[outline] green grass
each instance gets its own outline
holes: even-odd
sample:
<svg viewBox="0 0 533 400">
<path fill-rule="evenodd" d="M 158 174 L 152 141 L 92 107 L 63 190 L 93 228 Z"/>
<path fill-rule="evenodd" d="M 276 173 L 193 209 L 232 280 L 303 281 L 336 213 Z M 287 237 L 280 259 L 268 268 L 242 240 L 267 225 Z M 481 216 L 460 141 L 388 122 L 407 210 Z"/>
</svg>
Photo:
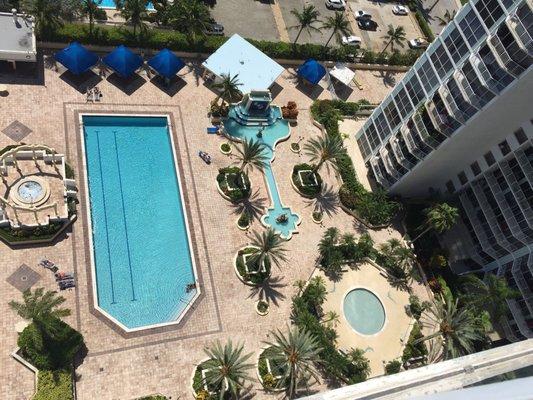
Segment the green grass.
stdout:
<svg viewBox="0 0 533 400">
<path fill-rule="evenodd" d="M 74 400 L 73 394 L 72 377 L 70 370 L 57 370 L 55 371 L 38 371 L 38 384 L 36 393 L 32 399 L 33 400 Z"/>
</svg>

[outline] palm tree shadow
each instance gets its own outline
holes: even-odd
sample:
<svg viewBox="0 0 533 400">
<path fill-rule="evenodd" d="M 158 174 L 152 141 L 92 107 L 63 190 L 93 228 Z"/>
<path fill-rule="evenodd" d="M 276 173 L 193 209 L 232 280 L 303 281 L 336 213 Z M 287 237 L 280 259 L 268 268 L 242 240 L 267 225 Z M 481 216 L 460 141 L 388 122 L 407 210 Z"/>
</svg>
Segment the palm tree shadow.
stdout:
<svg viewBox="0 0 533 400">
<path fill-rule="evenodd" d="M 384 85 L 390 87 L 394 87 L 396 83 L 396 79 L 395 74 L 391 71 L 383 71 L 379 70 L 379 76 L 382 80 Z"/>
<path fill-rule="evenodd" d="M 315 211 L 323 213 L 329 216 L 336 214 L 339 207 L 339 201 L 338 196 L 336 192 L 333 188 L 334 187 L 324 184 L 323 189 L 317 197 L 306 202 L 309 206 L 313 206 Z"/>
<path fill-rule="evenodd" d="M 259 190 L 256 190 L 249 198 L 241 202 L 237 203 L 232 203 L 231 205 L 233 209 L 233 214 L 238 215 L 242 214 L 243 212 L 247 212 L 251 219 L 257 219 L 259 220 L 267 206 L 267 199 L 264 197 L 259 197 L 260 195 Z"/>
<path fill-rule="evenodd" d="M 44 68 L 56 71 L 57 73 L 58 71 L 58 65 L 53 54 L 48 54 L 43 56 L 43 62 Z"/>
<path fill-rule="evenodd" d="M 257 394 L 253 387 L 253 384 L 251 384 L 243 388 L 238 395 L 240 400 L 249 400 L 253 399 L 256 395 Z"/>
<path fill-rule="evenodd" d="M 368 228 L 363 224 L 356 219 L 354 217 L 353 222 L 353 227 L 356 232 L 360 235 L 367 233 L 368 233 Z"/>
<path fill-rule="evenodd" d="M 247 298 L 258 298 L 258 300 L 262 300 L 273 304 L 277 307 L 279 305 L 278 300 L 283 300 L 287 297 L 280 291 L 288 285 L 282 282 L 283 279 L 280 275 L 275 277 L 270 277 L 261 284 L 250 289 L 250 294 Z"/>
<path fill-rule="evenodd" d="M 404 291 L 410 293 L 411 293 L 411 285 L 409 284 L 409 280 L 396 278 L 396 277 L 389 274 L 387 274 L 387 280 L 391 287 L 397 290 Z"/>
<path fill-rule="evenodd" d="M 196 85 L 200 87 L 203 72 L 202 68 L 195 63 L 195 62 L 191 62 L 193 63 L 187 64 L 187 69 L 190 70 L 186 73 L 192 73 L 195 79 Z"/>
</svg>

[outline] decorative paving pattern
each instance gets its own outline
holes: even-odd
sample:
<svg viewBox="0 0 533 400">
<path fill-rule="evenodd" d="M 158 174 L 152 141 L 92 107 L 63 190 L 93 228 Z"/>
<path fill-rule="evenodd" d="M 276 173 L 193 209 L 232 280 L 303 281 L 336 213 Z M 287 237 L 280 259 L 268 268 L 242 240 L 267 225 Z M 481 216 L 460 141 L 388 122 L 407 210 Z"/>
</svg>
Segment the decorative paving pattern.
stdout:
<svg viewBox="0 0 533 400">
<path fill-rule="evenodd" d="M 15 120 L 5 128 L 2 131 L 4 134 L 14 141 L 19 142 L 29 135 L 32 131 L 31 129 L 19 121 Z"/>
<path fill-rule="evenodd" d="M 29 289 L 34 285 L 41 279 L 41 275 L 33 270 L 27 264 L 21 264 L 6 280 L 6 281 L 20 291 L 23 292 Z"/>
</svg>

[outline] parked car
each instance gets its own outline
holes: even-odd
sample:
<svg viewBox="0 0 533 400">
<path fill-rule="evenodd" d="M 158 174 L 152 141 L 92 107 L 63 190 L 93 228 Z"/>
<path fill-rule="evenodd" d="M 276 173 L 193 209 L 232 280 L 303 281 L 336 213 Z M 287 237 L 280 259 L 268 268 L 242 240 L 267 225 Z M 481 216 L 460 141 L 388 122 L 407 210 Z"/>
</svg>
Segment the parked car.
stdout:
<svg viewBox="0 0 533 400">
<path fill-rule="evenodd" d="M 361 44 L 362 41 L 360 37 L 351 35 L 352 36 L 343 36 L 341 40 L 344 45 L 357 45 Z"/>
<path fill-rule="evenodd" d="M 325 4 L 326 8 L 331 9 L 340 10 L 344 10 L 346 6 L 346 4 L 345 0 L 325 0 Z"/>
<path fill-rule="evenodd" d="M 429 43 L 426 39 L 422 38 L 416 38 L 408 41 L 410 47 L 416 49 L 420 49 L 427 48 L 429 44 Z"/>
<path fill-rule="evenodd" d="M 371 19 L 359 19 L 357 22 L 360 29 L 365 30 L 376 31 L 378 26 L 378 24 L 374 21 Z"/>
<path fill-rule="evenodd" d="M 408 10 L 405 6 L 399 5 L 395 5 L 392 9 L 393 14 L 398 15 L 408 15 Z"/>
<path fill-rule="evenodd" d="M 371 17 L 371 16 L 368 12 L 361 10 L 359 10 L 354 13 L 355 17 L 356 20 L 365 19 L 370 19 Z"/>
<path fill-rule="evenodd" d="M 205 34 L 210 35 L 215 35 L 220 36 L 224 35 L 224 29 L 223 25 L 220 24 L 213 21 L 207 27 L 205 31 Z"/>
</svg>

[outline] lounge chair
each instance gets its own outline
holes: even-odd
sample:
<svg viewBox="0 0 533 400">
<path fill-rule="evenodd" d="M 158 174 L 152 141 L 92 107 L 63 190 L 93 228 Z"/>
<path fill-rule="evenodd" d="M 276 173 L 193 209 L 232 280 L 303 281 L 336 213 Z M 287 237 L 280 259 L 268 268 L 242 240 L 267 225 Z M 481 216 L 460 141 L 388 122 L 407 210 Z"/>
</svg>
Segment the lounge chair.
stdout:
<svg viewBox="0 0 533 400">
<path fill-rule="evenodd" d="M 210 134 L 216 134 L 218 133 L 220 128 L 217 126 L 210 126 L 212 127 L 207 127 L 207 133 Z"/>
</svg>

